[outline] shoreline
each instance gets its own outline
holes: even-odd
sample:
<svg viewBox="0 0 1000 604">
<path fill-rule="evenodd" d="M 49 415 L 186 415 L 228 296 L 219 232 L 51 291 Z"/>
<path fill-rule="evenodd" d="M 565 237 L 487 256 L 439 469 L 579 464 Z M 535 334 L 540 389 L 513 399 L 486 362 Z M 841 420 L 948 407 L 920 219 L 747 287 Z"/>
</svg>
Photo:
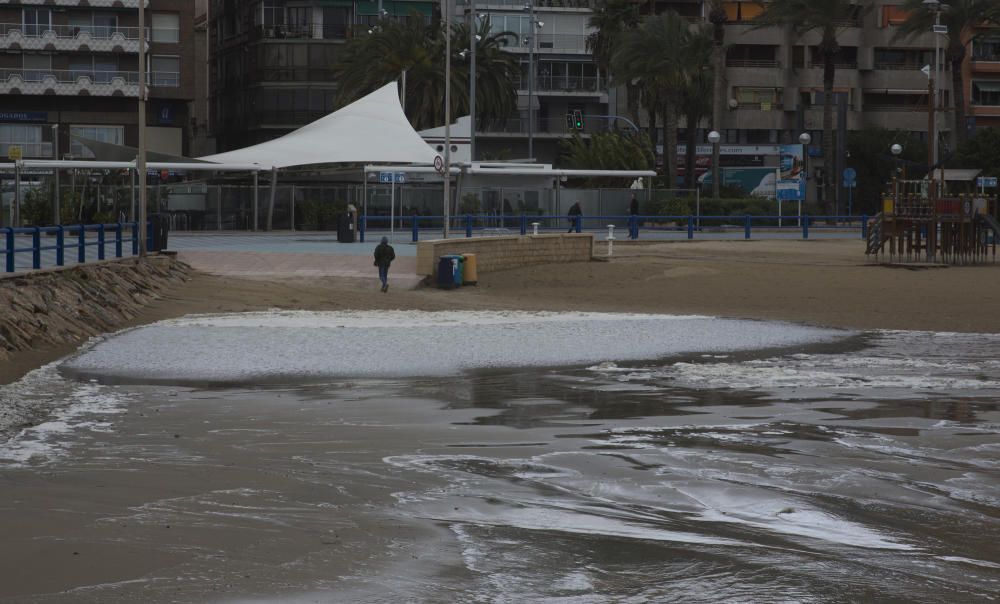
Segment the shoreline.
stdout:
<svg viewBox="0 0 1000 604">
<path fill-rule="evenodd" d="M 478 286 L 449 291 L 426 288 L 380 292 L 359 279 L 305 278 L 266 280 L 192 272 L 188 280 L 169 287 L 131 319 L 116 326 L 114 331 L 192 314 L 273 310 L 493 310 L 638 312 L 773 321 L 865 331 L 882 329 L 939 332 L 1000 333 L 1000 318 L 988 311 L 1000 302 L 1000 265 L 909 270 L 866 263 L 860 241 L 710 241 L 620 246 L 610 261 L 531 267 L 486 274 Z M 73 353 L 87 338 L 77 342 L 16 353 L 0 365 L 0 384 L 11 384 L 30 371 Z"/>
</svg>

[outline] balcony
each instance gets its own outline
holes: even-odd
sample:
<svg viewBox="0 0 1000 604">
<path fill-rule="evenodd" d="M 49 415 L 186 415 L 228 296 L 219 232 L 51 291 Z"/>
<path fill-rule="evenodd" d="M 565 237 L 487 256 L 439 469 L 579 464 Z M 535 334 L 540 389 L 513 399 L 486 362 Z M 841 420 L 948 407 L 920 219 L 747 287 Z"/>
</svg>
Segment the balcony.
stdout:
<svg viewBox="0 0 1000 604">
<path fill-rule="evenodd" d="M 95 52 L 138 53 L 139 47 L 139 29 L 127 27 L 103 27 L 95 26 L 87 27 L 63 25 L 42 26 L 2 23 L 0 27 L 0 50 L 74 51 Z"/>
<path fill-rule="evenodd" d="M 535 93 L 554 93 L 570 95 L 591 96 L 602 95 L 607 92 L 607 79 L 600 76 L 556 76 L 539 74 L 535 80 Z M 515 86 L 521 92 L 527 93 L 527 78 L 515 78 Z"/>
<path fill-rule="evenodd" d="M 111 8 L 127 8 L 138 9 L 139 5 L 139 0 L 0 0 L 0 6 L 10 5 L 14 6 L 23 5 L 29 6 L 36 5 L 44 5 L 66 7 Z M 149 0 L 144 0 L 143 6 L 149 7 Z"/>
<path fill-rule="evenodd" d="M 588 53 L 587 45 L 588 35 L 580 34 L 554 34 L 538 33 L 535 53 Z M 500 45 L 509 52 L 527 53 L 531 50 L 523 37 L 519 44 L 517 39 L 506 38 Z"/>
<path fill-rule="evenodd" d="M 0 94 L 44 95 L 51 94 L 62 96 L 115 96 L 138 97 L 138 72 L 110 71 L 63 70 L 9 70 L 0 70 Z M 152 80 L 157 77 L 153 73 Z"/>
<path fill-rule="evenodd" d="M 753 59 L 731 59 L 727 58 L 726 63 L 726 67 L 735 68 L 780 68 L 781 64 L 779 60 Z"/>
<path fill-rule="evenodd" d="M 597 0 L 535 0 L 535 10 L 540 12 L 550 8 L 561 9 L 583 9 L 590 10 L 594 8 Z M 508 8 L 513 7 L 520 11 L 525 6 L 526 0 L 477 0 L 476 5 L 476 9 L 481 9 L 494 7 L 503 8 Z"/>
<path fill-rule="evenodd" d="M 319 24 L 284 24 L 286 25 L 264 26 L 259 26 L 259 35 L 266 39 L 281 39 L 344 40 L 350 36 L 350 26 L 346 24 L 323 25 Z"/>
</svg>

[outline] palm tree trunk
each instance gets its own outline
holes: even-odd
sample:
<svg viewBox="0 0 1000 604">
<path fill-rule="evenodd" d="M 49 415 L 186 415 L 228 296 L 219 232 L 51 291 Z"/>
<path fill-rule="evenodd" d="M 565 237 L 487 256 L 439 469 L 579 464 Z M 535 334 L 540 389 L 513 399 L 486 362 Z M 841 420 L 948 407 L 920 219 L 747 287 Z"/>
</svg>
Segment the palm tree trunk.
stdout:
<svg viewBox="0 0 1000 604">
<path fill-rule="evenodd" d="M 676 103 L 671 99 L 667 98 L 663 103 L 662 107 L 664 135 L 663 134 L 664 146 L 664 160 L 665 174 L 667 178 L 667 188 L 672 189 L 676 188 L 678 168 L 677 163 L 677 137 L 678 119 Z"/>
<path fill-rule="evenodd" d="M 696 187 L 696 151 L 698 122 L 700 121 L 700 117 L 696 111 L 689 111 L 686 116 L 686 138 L 685 171 L 685 188 L 692 189 Z"/>
<path fill-rule="evenodd" d="M 720 11 L 722 14 L 713 14 L 714 34 L 713 45 L 713 93 L 712 116 L 712 129 L 722 134 L 722 119 L 725 90 L 724 83 L 725 55 L 724 45 L 725 29 L 725 13 L 720 3 L 713 3 L 713 11 Z M 714 199 L 719 199 L 721 180 L 716 173 L 720 162 L 718 145 L 713 145 L 712 154 L 712 194 Z"/>
<path fill-rule="evenodd" d="M 962 68 L 966 52 L 965 47 L 960 45 L 957 49 L 949 49 L 949 56 L 951 61 L 952 81 L 952 101 L 954 105 L 954 124 L 952 130 L 952 144 L 954 149 L 965 143 L 968 137 L 968 131 L 966 127 L 965 96 Z"/>
<path fill-rule="evenodd" d="M 654 168 L 655 166 L 656 149 L 659 141 L 657 123 L 657 114 L 654 108 L 648 108 L 649 128 L 649 135 L 654 158 Z"/>
<path fill-rule="evenodd" d="M 822 143 L 824 164 L 823 198 L 821 208 L 827 215 L 835 194 L 836 175 L 835 171 L 836 161 L 834 155 L 833 126 L 833 92 L 835 73 L 835 53 L 827 51 L 823 53 L 824 63 L 823 139 Z"/>
</svg>

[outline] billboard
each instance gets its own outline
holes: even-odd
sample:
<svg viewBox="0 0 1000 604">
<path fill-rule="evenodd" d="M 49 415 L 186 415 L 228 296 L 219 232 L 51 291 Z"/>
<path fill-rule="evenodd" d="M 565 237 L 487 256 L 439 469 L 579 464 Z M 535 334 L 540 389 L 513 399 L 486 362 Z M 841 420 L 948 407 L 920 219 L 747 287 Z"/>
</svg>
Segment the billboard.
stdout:
<svg viewBox="0 0 1000 604">
<path fill-rule="evenodd" d="M 806 174 L 803 145 L 799 144 L 779 145 L 779 160 L 778 177 L 776 189 L 778 199 L 796 201 L 805 199 L 806 189 Z"/>
</svg>

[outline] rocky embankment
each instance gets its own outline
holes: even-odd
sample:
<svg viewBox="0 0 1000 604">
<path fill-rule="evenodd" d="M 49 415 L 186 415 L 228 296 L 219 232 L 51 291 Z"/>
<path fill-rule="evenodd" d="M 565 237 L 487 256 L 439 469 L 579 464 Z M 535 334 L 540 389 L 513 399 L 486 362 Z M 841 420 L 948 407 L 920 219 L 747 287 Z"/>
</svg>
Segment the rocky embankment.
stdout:
<svg viewBox="0 0 1000 604">
<path fill-rule="evenodd" d="M 81 342 L 94 335 L 114 330 L 137 315 L 140 310 L 163 291 L 188 278 L 191 268 L 171 257 L 154 257 L 146 259 L 127 259 L 56 270 L 0 278 L 0 363 L 21 351 Z"/>
</svg>

